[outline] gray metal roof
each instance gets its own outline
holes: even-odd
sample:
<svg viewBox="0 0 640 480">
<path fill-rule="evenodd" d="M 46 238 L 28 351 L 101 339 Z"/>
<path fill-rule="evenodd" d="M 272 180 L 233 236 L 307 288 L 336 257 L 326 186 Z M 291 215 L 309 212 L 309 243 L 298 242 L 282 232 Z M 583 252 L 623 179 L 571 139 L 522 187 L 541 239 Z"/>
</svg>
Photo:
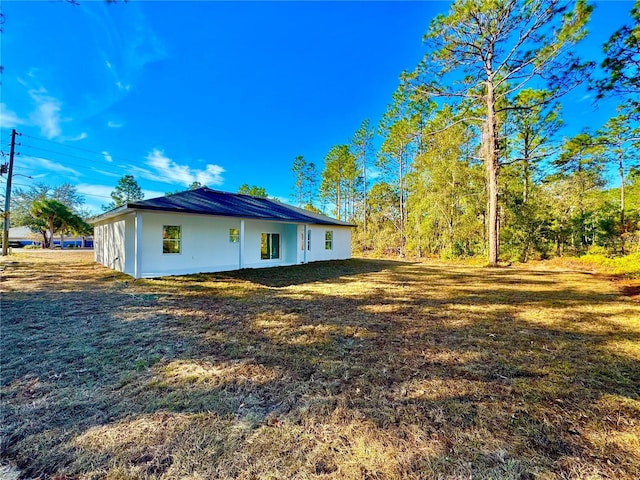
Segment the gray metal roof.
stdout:
<svg viewBox="0 0 640 480">
<path fill-rule="evenodd" d="M 105 213 L 93 219 L 92 223 L 134 210 L 146 210 L 233 217 L 297 223 L 348 226 L 354 226 L 353 224 L 285 204 L 275 200 L 213 190 L 206 187 L 194 189 L 171 195 L 130 203 Z"/>
</svg>

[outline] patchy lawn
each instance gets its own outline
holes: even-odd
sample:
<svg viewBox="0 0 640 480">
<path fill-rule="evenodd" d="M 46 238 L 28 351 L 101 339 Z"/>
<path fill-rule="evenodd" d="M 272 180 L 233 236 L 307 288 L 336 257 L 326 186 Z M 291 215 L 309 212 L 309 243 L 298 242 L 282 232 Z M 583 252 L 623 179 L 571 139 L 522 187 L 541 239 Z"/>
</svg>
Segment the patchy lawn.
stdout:
<svg viewBox="0 0 640 480">
<path fill-rule="evenodd" d="M 356 260 L 275 269 L 133 281 L 93 263 L 89 252 L 23 252 L 3 260 L 1 317 L 2 459 L 18 466 L 25 477 L 68 479 L 215 479 L 397 479 L 640 478 L 640 302 L 622 295 L 613 282 L 593 274 L 537 267 L 493 269 L 446 264 Z"/>
</svg>

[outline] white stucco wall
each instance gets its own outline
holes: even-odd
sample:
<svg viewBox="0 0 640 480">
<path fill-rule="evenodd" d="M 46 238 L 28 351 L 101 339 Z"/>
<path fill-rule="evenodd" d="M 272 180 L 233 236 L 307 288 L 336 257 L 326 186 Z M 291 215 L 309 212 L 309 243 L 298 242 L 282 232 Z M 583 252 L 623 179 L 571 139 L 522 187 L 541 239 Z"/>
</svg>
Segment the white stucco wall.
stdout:
<svg viewBox="0 0 640 480">
<path fill-rule="evenodd" d="M 229 229 L 234 228 L 240 229 L 240 220 L 226 217 L 211 217 L 203 215 L 194 215 L 167 213 L 145 212 L 137 212 L 142 218 L 142 243 L 139 256 L 140 258 L 139 277 L 152 277 L 192 273 L 234 270 L 239 268 L 240 254 L 240 242 L 232 243 L 229 239 Z M 176 254 L 164 254 L 162 236 L 164 225 L 181 227 L 181 252 Z"/>
<path fill-rule="evenodd" d="M 106 222 L 98 224 L 94 226 L 94 257 L 97 262 L 116 270 L 130 274 L 133 274 L 133 237 L 124 233 L 133 233 L 133 217 L 130 215 L 117 217 Z"/>
<path fill-rule="evenodd" d="M 306 225 L 297 225 L 296 254 L 296 258 L 298 265 L 306 262 L 306 229 Z"/>
<path fill-rule="evenodd" d="M 307 250 L 307 262 L 317 261 L 346 259 L 351 258 L 351 227 L 316 225 L 311 225 L 307 227 L 307 236 L 311 235 L 311 248 Z M 333 232 L 333 243 L 331 251 L 325 248 L 325 234 L 328 230 Z M 310 246 L 307 243 L 306 247 Z"/>
</svg>

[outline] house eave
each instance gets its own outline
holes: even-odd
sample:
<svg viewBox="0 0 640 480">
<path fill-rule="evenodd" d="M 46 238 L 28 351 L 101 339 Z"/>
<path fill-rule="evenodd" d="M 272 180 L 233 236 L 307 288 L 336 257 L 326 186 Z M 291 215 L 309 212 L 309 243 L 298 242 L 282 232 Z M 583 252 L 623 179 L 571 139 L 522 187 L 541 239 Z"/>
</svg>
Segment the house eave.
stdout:
<svg viewBox="0 0 640 480">
<path fill-rule="evenodd" d="M 95 225 L 105 220 L 110 219 L 114 217 L 125 215 L 134 211 L 135 209 L 131 208 L 131 204 L 127 204 L 116 208 L 103 213 L 95 217 L 88 220 L 88 224 Z"/>
</svg>

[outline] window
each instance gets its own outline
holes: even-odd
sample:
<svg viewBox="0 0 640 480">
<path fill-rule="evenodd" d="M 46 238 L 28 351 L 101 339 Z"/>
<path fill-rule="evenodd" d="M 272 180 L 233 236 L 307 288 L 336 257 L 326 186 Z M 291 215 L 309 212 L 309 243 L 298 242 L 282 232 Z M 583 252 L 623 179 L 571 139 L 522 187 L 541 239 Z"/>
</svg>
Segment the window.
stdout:
<svg viewBox="0 0 640 480">
<path fill-rule="evenodd" d="M 165 225 L 163 228 L 163 253 L 168 254 L 177 254 L 181 253 L 181 226 L 169 226 Z"/>
<path fill-rule="evenodd" d="M 307 250 L 311 250 L 311 230 L 308 230 L 307 233 Z"/>
<path fill-rule="evenodd" d="M 230 230 L 229 228 L 229 242 L 232 243 L 238 243 L 239 241 L 239 229 L 235 228 L 231 228 Z"/>
<path fill-rule="evenodd" d="M 279 252 L 280 250 L 280 234 L 274 233 L 261 233 L 261 259 L 276 259 L 280 258 Z"/>
<path fill-rule="evenodd" d="M 332 250 L 333 246 L 333 231 L 325 231 L 325 249 L 328 250 Z"/>
</svg>

